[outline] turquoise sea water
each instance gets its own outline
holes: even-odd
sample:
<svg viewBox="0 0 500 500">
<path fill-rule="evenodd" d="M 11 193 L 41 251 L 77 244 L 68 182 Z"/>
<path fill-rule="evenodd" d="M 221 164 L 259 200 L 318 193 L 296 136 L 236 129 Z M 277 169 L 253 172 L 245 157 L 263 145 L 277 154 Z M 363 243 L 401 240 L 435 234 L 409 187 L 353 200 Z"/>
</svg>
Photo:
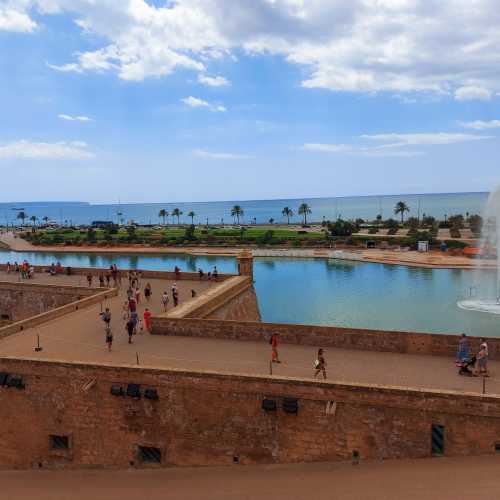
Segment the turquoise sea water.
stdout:
<svg viewBox="0 0 500 500">
<path fill-rule="evenodd" d="M 232 220 L 230 213 L 233 206 L 238 203 L 244 210 L 244 221 L 250 224 L 255 218 L 258 223 L 267 223 L 271 217 L 277 222 L 286 222 L 282 215 L 283 207 L 288 206 L 294 210 L 295 216 L 291 219 L 297 223 L 300 219 L 297 213 L 299 205 L 304 202 L 310 205 L 312 211 L 310 221 L 334 220 L 340 217 L 347 219 L 355 218 L 374 219 L 380 213 L 386 218 L 392 217 L 395 204 L 399 201 L 405 201 L 410 208 L 409 215 L 428 214 L 442 219 L 446 215 L 473 213 L 481 213 L 487 198 L 487 193 L 449 193 L 445 194 L 400 195 L 328 198 L 313 198 L 251 201 L 205 202 L 179 203 L 127 204 L 92 205 L 85 203 L 64 203 L 30 202 L 0 203 L 0 224 L 16 222 L 17 209 L 23 208 L 29 216 L 35 215 L 41 220 L 46 216 L 59 223 L 78 224 L 88 224 L 95 220 L 112 220 L 116 222 L 120 219 L 127 221 L 131 220 L 144 224 L 155 224 L 159 222 L 158 211 L 163 208 L 170 212 L 177 207 L 184 213 L 180 222 L 191 222 L 187 215 L 192 209 L 196 214 L 195 223 L 204 223 L 219 224 L 222 218 L 226 224 Z M 124 214 L 118 218 L 117 212 Z"/>
<path fill-rule="evenodd" d="M 465 332 L 472 335 L 500 337 L 500 316 L 461 310 L 456 305 L 457 300 L 465 298 L 470 294 L 470 288 L 478 283 L 478 274 L 470 270 L 424 269 L 401 266 L 320 259 L 256 258 L 254 264 L 255 285 L 263 321 L 346 326 L 379 329 L 447 333 Z M 63 265 L 99 267 L 117 263 L 119 267 L 164 270 L 172 270 L 176 264 L 185 271 L 195 271 L 200 267 L 209 271 L 215 264 L 221 272 L 236 272 L 236 263 L 234 258 L 225 257 L 173 255 L 126 255 L 63 253 L 65 254 L 0 252 L 0 262 L 28 260 L 36 264 L 47 264 L 59 260 Z M 494 283 L 495 271 L 481 271 L 484 281 Z"/>
</svg>

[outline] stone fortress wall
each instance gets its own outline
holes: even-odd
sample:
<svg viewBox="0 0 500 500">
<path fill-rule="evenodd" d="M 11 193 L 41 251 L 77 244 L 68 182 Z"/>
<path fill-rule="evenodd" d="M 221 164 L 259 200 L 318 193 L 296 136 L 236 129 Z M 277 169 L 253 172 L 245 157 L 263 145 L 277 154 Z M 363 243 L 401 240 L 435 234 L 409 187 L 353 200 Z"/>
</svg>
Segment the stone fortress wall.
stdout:
<svg viewBox="0 0 500 500">
<path fill-rule="evenodd" d="M 0 468 L 157 467 L 195 465 L 217 465 L 351 460 L 354 454 L 363 459 L 426 457 L 431 455 L 432 425 L 443 425 L 446 456 L 492 453 L 500 446 L 500 398 L 439 391 L 424 391 L 367 385 L 308 381 L 298 379 L 156 369 L 145 367 L 125 367 L 2 358 L 0 362 L 1 373 L 21 375 L 24 388 L 0 386 L 0 418 L 2 422 L 0 456 Z M 127 394 L 128 384 L 138 384 L 138 398 Z M 155 389 L 158 400 L 145 397 L 147 389 Z M 274 402 L 267 410 L 263 408 L 263 400 Z"/>
<path fill-rule="evenodd" d="M 43 285 L 34 283 L 22 282 L 18 283 L 4 282 L 0 282 L 0 318 L 12 321 L 19 321 L 65 305 L 97 293 L 98 290 L 92 288 L 86 287 Z"/>
<path fill-rule="evenodd" d="M 311 380 L 274 376 L 261 376 L 155 368 L 151 366 L 122 366 L 2 357 L 0 361 L 0 441 L 0 468 L 161 467 L 176 465 L 212 465 L 350 460 L 353 456 L 363 459 L 410 458 L 431 456 L 433 432 L 438 427 L 444 444 L 443 454 L 450 456 L 497 453 L 500 449 L 500 396 Z M 196 299 L 153 319 L 153 333 L 239 340 L 266 341 L 273 332 L 279 332 L 282 342 L 396 352 L 449 356 L 454 354 L 457 337 L 403 332 L 385 332 L 313 326 L 261 323 L 253 285 L 250 257 L 244 256 L 239 262 L 240 277 L 222 277 L 221 282 Z M 494 357 L 500 353 L 498 342 L 491 338 L 490 349 Z"/>
<path fill-rule="evenodd" d="M 159 316 L 153 318 L 153 334 L 165 334 L 194 337 L 247 341 L 257 341 L 268 340 L 274 332 L 280 334 L 280 342 L 290 344 L 352 349 L 405 354 L 419 354 L 452 357 L 456 355 L 459 335 L 393 331 L 348 328 L 329 326 L 271 323 L 241 320 L 235 321 L 210 317 L 202 320 L 190 317 L 182 318 Z M 490 359 L 500 359 L 500 338 L 487 338 Z M 479 349 L 480 337 L 468 337 L 474 351 Z"/>
</svg>

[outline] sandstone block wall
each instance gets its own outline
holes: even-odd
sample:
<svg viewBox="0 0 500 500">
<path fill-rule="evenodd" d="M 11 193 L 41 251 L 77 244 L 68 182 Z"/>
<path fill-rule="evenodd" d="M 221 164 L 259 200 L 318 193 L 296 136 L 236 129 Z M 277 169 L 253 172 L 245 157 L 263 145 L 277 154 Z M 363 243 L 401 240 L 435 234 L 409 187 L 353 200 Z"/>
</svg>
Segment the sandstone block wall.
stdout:
<svg viewBox="0 0 500 500">
<path fill-rule="evenodd" d="M 199 275 L 195 272 L 186 272 L 182 271 L 178 276 L 172 271 L 141 270 L 135 269 L 134 271 L 140 272 L 143 278 L 175 280 L 199 280 Z M 105 268 L 73 267 L 71 267 L 71 273 L 78 275 L 86 275 L 90 273 L 94 276 L 98 276 L 100 274 L 105 274 L 108 270 Z M 46 265 L 35 265 L 34 268 L 37 273 L 46 273 L 50 266 Z M 229 274 L 219 273 L 217 279 L 221 282 L 234 276 Z M 122 279 L 126 279 L 127 274 L 130 270 L 126 269 L 120 269 Z M 0 271 L 6 271 L 6 264 L 0 264 Z M 63 274 L 67 273 L 67 267 L 63 266 Z"/>
<path fill-rule="evenodd" d="M 139 467 L 179 465 L 230 465 L 236 460 L 243 464 L 288 462 L 349 460 L 355 450 L 362 459 L 426 457 L 431 454 L 431 426 L 435 424 L 445 425 L 445 456 L 495 453 L 495 443 L 500 442 L 500 397 L 421 391 L 287 379 L 127 367 L 115 367 L 0 358 L 0 371 L 22 375 L 26 389 L 0 387 L 0 441 L 0 468 L 76 467 Z M 159 397 L 158 401 L 110 395 L 111 384 L 125 386 L 130 383 L 141 384 L 141 392 L 148 387 L 156 387 Z M 160 449 L 161 460 L 158 465 L 142 461 L 138 453 L 139 445 Z M 51 448 L 49 435 L 68 436 L 70 447 L 66 450 Z M 282 409 L 284 397 L 298 397 L 298 414 L 287 413 Z M 265 412 L 261 406 L 263 398 L 276 400 L 277 412 Z"/>
<path fill-rule="evenodd" d="M 386 352 L 420 354 L 455 357 L 457 351 L 459 335 L 446 335 L 425 333 L 389 331 L 310 325 L 283 324 L 247 321 L 235 321 L 215 319 L 208 319 L 156 317 L 153 320 L 153 333 L 186 336 L 217 338 L 234 340 L 267 341 L 273 333 L 279 333 L 281 342 L 293 344 L 366 350 Z M 488 338 L 489 355 L 491 359 L 500 359 L 500 338 Z M 480 342 L 479 338 L 469 337 L 473 349 L 478 349 Z"/>
<path fill-rule="evenodd" d="M 179 319 L 184 318 L 196 318 L 200 319 L 213 318 L 229 320 L 260 321 L 260 314 L 256 295 L 252 279 L 246 276 L 234 276 L 227 279 L 221 283 L 215 284 L 201 295 L 187 303 L 158 316 L 158 317 Z"/>
<path fill-rule="evenodd" d="M 47 311 L 67 304 L 96 293 L 96 289 L 91 289 L 80 287 L 49 285 L 44 285 L 29 283 L 20 283 L 0 282 L 0 317 L 12 321 L 18 321 Z"/>
<path fill-rule="evenodd" d="M 254 287 L 251 285 L 241 292 L 237 294 L 224 303 L 223 305 L 205 317 L 207 319 L 236 320 L 234 321 L 260 321 L 261 317 L 256 294 Z"/>
<path fill-rule="evenodd" d="M 26 329 L 31 328 L 83 308 L 96 304 L 101 303 L 109 297 L 114 297 L 119 293 L 117 288 L 102 289 L 102 288 L 97 289 L 78 287 L 51 285 L 27 284 L 17 284 L 7 283 L 7 285 L 20 287 L 23 292 L 26 292 L 25 300 L 31 301 L 33 295 L 36 301 L 44 299 L 37 298 L 36 291 L 41 289 L 50 296 L 52 292 L 56 294 L 62 290 L 62 295 L 68 298 L 68 302 L 63 305 L 51 308 L 41 313 L 29 316 L 24 319 L 6 322 L 6 324 L 0 324 L 0 339 Z"/>
</svg>

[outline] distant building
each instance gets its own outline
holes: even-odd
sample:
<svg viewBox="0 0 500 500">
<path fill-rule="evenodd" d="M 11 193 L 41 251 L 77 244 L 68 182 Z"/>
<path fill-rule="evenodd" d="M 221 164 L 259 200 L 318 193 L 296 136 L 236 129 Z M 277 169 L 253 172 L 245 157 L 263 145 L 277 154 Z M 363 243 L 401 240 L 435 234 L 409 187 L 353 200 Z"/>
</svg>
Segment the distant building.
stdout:
<svg viewBox="0 0 500 500">
<path fill-rule="evenodd" d="M 111 227 L 115 224 L 111 221 L 92 221 L 91 226 L 94 228 L 102 228 Z"/>
</svg>

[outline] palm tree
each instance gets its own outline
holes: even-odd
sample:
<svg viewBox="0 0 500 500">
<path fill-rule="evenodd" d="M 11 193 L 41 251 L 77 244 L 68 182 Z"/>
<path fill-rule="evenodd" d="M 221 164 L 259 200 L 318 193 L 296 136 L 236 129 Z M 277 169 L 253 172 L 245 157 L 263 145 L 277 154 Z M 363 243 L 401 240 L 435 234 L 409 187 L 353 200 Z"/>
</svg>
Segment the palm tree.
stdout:
<svg viewBox="0 0 500 500">
<path fill-rule="evenodd" d="M 303 216 L 304 224 L 305 225 L 307 225 L 307 215 L 311 213 L 312 213 L 312 211 L 307 203 L 303 203 L 299 206 L 298 213 Z"/>
<path fill-rule="evenodd" d="M 401 214 L 401 222 L 403 225 L 404 220 L 404 216 L 405 212 L 409 212 L 410 208 L 407 206 L 405 202 L 401 201 L 399 201 L 396 205 L 394 209 L 394 211 L 395 215 L 400 214 Z"/>
<path fill-rule="evenodd" d="M 180 217 L 183 213 L 179 208 L 175 208 L 171 213 L 172 217 L 177 217 L 177 224 L 180 224 Z"/>
<path fill-rule="evenodd" d="M 45 224 L 47 224 L 49 220 L 49 217 L 47 216 L 45 216 L 41 219 L 43 220 Z"/>
<path fill-rule="evenodd" d="M 17 219 L 21 219 L 22 221 L 22 225 L 24 225 L 25 219 L 29 218 L 25 211 L 20 211 L 17 215 Z"/>
<path fill-rule="evenodd" d="M 38 220 L 37 216 L 34 215 L 30 217 L 31 222 L 32 221 L 34 227 L 35 225 L 37 220 Z"/>
<path fill-rule="evenodd" d="M 239 224 L 240 215 L 241 216 L 245 215 L 243 210 L 239 205 L 235 205 L 231 210 L 231 215 L 232 217 L 237 219 L 237 223 Z"/>
<path fill-rule="evenodd" d="M 194 218 L 196 215 L 194 211 L 191 211 L 186 215 L 192 219 L 192 225 L 194 225 Z"/>
<path fill-rule="evenodd" d="M 165 225 L 165 221 L 166 217 L 168 217 L 169 214 L 168 213 L 165 209 L 161 209 L 159 212 L 158 216 L 163 219 L 163 225 Z"/>
<path fill-rule="evenodd" d="M 282 211 L 282 215 L 286 217 L 287 219 L 287 223 L 290 224 L 290 217 L 292 217 L 294 215 L 293 210 L 288 207 L 285 207 Z"/>
</svg>

